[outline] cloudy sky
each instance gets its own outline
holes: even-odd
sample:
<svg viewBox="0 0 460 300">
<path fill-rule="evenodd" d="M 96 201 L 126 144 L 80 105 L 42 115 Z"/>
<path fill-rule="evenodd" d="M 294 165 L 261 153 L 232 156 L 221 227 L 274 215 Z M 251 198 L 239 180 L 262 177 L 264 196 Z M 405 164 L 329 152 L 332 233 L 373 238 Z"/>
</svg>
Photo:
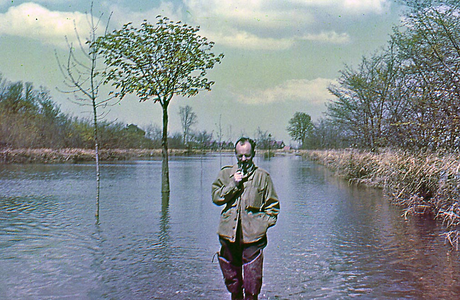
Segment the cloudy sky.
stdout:
<svg viewBox="0 0 460 300">
<path fill-rule="evenodd" d="M 194 129 L 218 132 L 220 123 L 225 139 L 234 139 L 244 134 L 253 137 L 258 128 L 271 134 L 277 139 L 289 143 L 290 138 L 286 130 L 290 118 L 297 112 L 306 112 L 316 121 L 325 110 L 325 103 L 332 98 L 326 89 L 338 76 L 345 64 L 355 66 L 366 56 L 386 45 L 393 27 L 399 23 L 401 9 L 393 0 L 240 0 L 234 1 L 212 0 L 120 0 L 102 1 L 94 0 L 94 16 L 102 16 L 102 24 L 107 23 L 107 17 L 112 13 L 109 30 L 118 29 L 127 22 L 138 24 L 145 19 L 155 24 L 157 15 L 167 16 L 172 20 L 200 26 L 200 34 L 215 42 L 214 53 L 225 53 L 224 61 L 209 73 L 209 78 L 216 82 L 211 92 L 203 92 L 192 98 L 174 98 L 170 107 L 170 132 L 180 131 L 179 106 L 190 105 L 198 116 L 198 123 Z M 79 116 L 89 116 L 88 109 L 76 105 L 68 100 L 68 96 L 58 91 L 64 87 L 55 55 L 65 60 L 68 49 L 66 36 L 70 43 L 75 43 L 74 23 L 83 38 L 88 36 L 89 29 L 86 12 L 90 9 L 91 0 L 0 0 L 0 72 L 10 81 L 32 82 L 36 87 L 44 86 L 50 90 L 54 101 L 59 104 L 64 112 Z M 161 107 L 152 103 L 139 103 L 135 97 L 128 97 L 111 109 L 106 118 L 126 123 L 134 123 L 144 127 L 149 124 L 161 124 Z"/>
</svg>

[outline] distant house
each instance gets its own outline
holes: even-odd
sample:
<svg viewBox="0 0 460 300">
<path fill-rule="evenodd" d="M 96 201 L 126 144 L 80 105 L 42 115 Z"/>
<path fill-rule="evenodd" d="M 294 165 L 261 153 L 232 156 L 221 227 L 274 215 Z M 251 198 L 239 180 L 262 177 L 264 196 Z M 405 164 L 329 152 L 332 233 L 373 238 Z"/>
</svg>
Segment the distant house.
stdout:
<svg viewBox="0 0 460 300">
<path fill-rule="evenodd" d="M 128 124 L 123 130 L 127 132 L 135 134 L 141 136 L 145 136 L 146 132 L 140 128 L 136 125 L 134 124 Z"/>
<path fill-rule="evenodd" d="M 282 149 L 286 146 L 284 142 L 285 141 L 278 141 L 272 140 L 274 141 L 270 141 L 270 147 L 273 149 Z"/>
</svg>

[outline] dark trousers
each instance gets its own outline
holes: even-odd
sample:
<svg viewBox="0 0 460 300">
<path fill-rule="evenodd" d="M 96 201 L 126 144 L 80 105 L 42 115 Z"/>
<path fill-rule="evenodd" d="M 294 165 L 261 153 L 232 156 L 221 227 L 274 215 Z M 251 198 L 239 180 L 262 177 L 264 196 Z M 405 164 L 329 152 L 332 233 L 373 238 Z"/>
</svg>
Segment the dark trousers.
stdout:
<svg viewBox="0 0 460 300">
<path fill-rule="evenodd" d="M 236 241 L 233 243 L 219 236 L 221 247 L 219 255 L 219 261 L 228 291 L 232 293 L 232 299 L 242 299 L 243 289 L 245 294 L 245 299 L 257 299 L 257 296 L 260 292 L 262 284 L 262 279 L 263 257 L 262 252 L 267 244 L 267 240 L 266 236 L 256 242 L 247 244 L 243 243 L 240 230 L 237 230 L 237 234 Z"/>
<path fill-rule="evenodd" d="M 238 230 L 237 233 L 236 241 L 233 243 L 221 237 L 219 239 L 221 245 L 220 256 L 224 258 L 228 261 L 235 266 L 241 266 L 250 262 L 254 260 L 259 254 L 267 245 L 267 240 L 266 236 L 259 240 L 253 243 L 243 244 L 240 230 Z"/>
</svg>

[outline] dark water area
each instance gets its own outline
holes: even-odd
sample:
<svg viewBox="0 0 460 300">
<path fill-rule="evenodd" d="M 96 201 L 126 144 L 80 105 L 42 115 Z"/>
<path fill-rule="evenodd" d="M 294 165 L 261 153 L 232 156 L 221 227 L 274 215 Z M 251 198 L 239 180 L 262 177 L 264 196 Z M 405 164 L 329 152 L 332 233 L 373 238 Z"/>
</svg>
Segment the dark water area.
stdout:
<svg viewBox="0 0 460 300">
<path fill-rule="evenodd" d="M 98 224 L 94 218 L 96 195 L 95 169 L 93 164 L 26 165 L 0 165 L 0 299 L 229 299 L 217 261 L 212 259 L 219 246 L 216 232 L 221 208 L 212 203 L 210 193 L 211 185 L 221 165 L 235 162 L 232 156 L 207 155 L 202 157 L 173 157 L 170 163 L 171 194 L 168 202 L 160 197 L 161 160 L 104 163 L 101 169 L 100 219 Z M 443 228 L 428 219 L 411 218 L 404 221 L 401 209 L 390 205 L 379 190 L 353 186 L 335 177 L 322 167 L 294 156 L 266 159 L 256 158 L 256 163 L 270 172 L 280 198 L 281 210 L 277 225 L 269 230 L 267 247 L 265 251 L 264 282 L 260 299 L 454 299 L 460 298 L 459 252 L 451 251 L 441 235 Z"/>
</svg>

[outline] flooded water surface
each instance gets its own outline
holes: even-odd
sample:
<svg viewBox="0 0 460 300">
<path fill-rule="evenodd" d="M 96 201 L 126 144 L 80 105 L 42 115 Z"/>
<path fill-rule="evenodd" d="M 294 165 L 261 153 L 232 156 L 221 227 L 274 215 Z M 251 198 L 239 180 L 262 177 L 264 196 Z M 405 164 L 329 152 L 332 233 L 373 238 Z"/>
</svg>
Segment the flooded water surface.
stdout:
<svg viewBox="0 0 460 300">
<path fill-rule="evenodd" d="M 95 168 L 93 164 L 31 165 L 0 165 L 0 299 L 229 299 L 217 261 L 212 256 L 220 249 L 216 233 L 221 208 L 211 202 L 211 184 L 222 164 L 233 164 L 233 156 L 208 155 L 201 157 L 174 157 L 170 162 L 171 193 L 169 201 L 160 197 L 161 160 L 104 163 L 101 169 L 100 219 L 98 224 L 94 218 L 96 197 Z M 269 230 L 267 247 L 265 251 L 264 282 L 260 299 L 458 299 L 460 295 L 459 253 L 451 251 L 440 234 L 443 230 L 433 221 L 413 218 L 404 220 L 400 209 L 389 205 L 378 190 L 352 186 L 333 176 L 321 167 L 295 156 L 284 156 L 265 160 L 256 157 L 256 163 L 270 172 L 280 198 L 281 210 L 277 225 Z"/>
</svg>

